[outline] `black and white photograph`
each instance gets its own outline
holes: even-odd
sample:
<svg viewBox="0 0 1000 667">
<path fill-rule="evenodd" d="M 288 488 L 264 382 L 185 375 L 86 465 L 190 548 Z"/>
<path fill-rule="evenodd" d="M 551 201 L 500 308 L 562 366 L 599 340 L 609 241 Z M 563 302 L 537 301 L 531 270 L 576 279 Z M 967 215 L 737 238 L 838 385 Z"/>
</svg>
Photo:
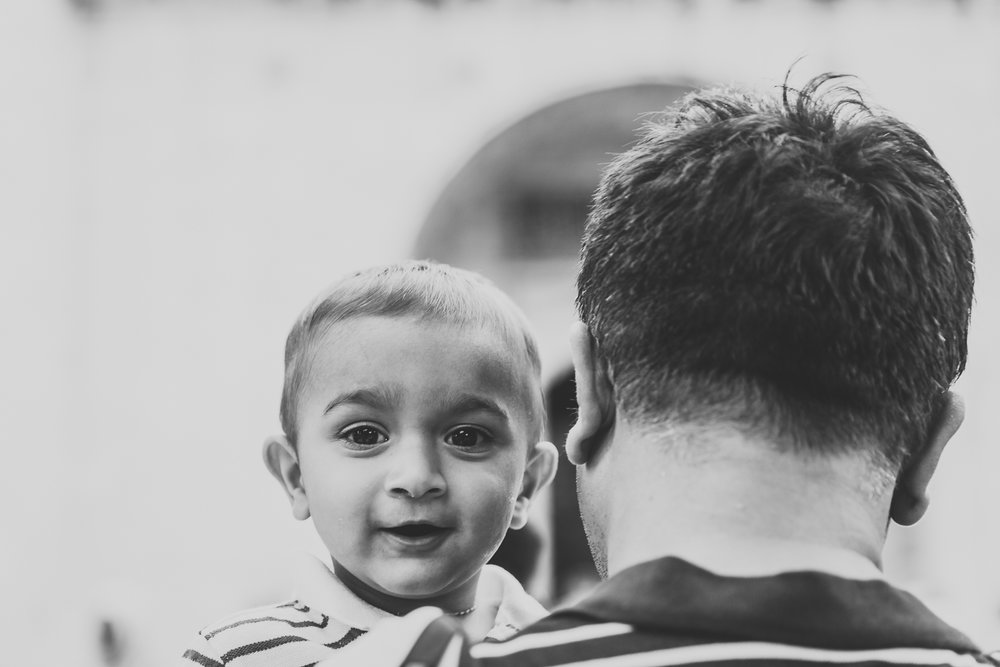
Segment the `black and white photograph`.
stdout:
<svg viewBox="0 0 1000 667">
<path fill-rule="evenodd" d="M 1000 442 L 995 434 L 1000 382 L 1000 0 L 1 0 L 0 5 L 0 276 L 4 289 L 0 350 L 2 539 L 0 581 L 4 665 L 86 667 L 555 667 L 1000 665 Z"/>
</svg>

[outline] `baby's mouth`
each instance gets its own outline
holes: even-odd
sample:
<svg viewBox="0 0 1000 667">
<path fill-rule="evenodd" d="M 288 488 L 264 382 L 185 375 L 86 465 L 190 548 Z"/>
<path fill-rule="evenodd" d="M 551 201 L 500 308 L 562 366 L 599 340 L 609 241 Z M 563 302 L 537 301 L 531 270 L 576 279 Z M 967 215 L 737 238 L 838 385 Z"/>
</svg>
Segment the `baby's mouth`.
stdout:
<svg viewBox="0 0 1000 667">
<path fill-rule="evenodd" d="M 383 530 L 405 538 L 419 538 L 428 537 L 440 534 L 449 529 L 426 522 L 416 522 L 383 528 Z"/>
<path fill-rule="evenodd" d="M 415 547 L 423 546 L 428 547 L 437 543 L 453 530 L 448 527 L 436 525 L 429 522 L 411 522 L 392 526 L 388 526 L 380 529 L 385 533 L 393 537 L 395 541 Z"/>
</svg>

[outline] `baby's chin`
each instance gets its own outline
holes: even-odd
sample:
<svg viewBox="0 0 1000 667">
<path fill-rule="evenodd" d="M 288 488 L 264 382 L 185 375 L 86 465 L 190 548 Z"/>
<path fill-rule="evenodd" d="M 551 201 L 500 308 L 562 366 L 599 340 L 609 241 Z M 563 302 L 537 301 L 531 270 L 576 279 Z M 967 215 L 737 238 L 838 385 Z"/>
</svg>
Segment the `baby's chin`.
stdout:
<svg viewBox="0 0 1000 667">
<path fill-rule="evenodd" d="M 471 571 L 465 567 L 459 568 L 443 565 L 436 567 L 427 563 L 408 563 L 404 561 L 392 564 L 382 563 L 383 567 L 370 571 L 352 572 L 338 564 L 335 569 L 340 579 L 359 597 L 373 605 L 395 613 L 403 612 L 422 606 L 438 606 L 443 608 L 464 607 L 469 606 L 475 597 L 481 566 Z"/>
<path fill-rule="evenodd" d="M 402 576 L 375 582 L 382 594 L 404 602 L 406 606 L 436 606 L 446 608 L 458 606 L 468 606 L 475 597 L 479 571 L 456 578 L 452 572 L 448 578 L 428 578 L 418 579 Z"/>
<path fill-rule="evenodd" d="M 446 597 L 458 594 L 463 590 L 474 589 L 478 577 L 473 575 L 462 581 L 449 580 L 445 581 L 430 579 L 415 581 L 411 579 L 376 582 L 377 588 L 385 594 L 402 599 L 416 601 Z"/>
</svg>

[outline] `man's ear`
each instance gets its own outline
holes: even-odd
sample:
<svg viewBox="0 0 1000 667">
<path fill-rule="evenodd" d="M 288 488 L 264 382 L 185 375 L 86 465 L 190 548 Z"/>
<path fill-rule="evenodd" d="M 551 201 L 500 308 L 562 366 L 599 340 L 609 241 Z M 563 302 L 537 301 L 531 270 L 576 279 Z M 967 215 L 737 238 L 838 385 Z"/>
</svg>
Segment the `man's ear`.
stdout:
<svg viewBox="0 0 1000 667">
<path fill-rule="evenodd" d="M 302 482 L 300 468 L 295 451 L 285 436 L 271 436 L 265 440 L 263 447 L 263 457 L 265 465 L 272 475 L 278 480 L 289 499 L 293 515 L 296 519 L 303 520 L 309 518 L 310 514 L 307 497 Z"/>
<path fill-rule="evenodd" d="M 526 525 L 531 502 L 537 493 L 551 483 L 554 478 L 558 462 L 558 453 L 556 447 L 550 442 L 543 441 L 535 444 L 532 448 L 525 471 L 521 491 L 516 500 L 510 525 L 511 529 L 519 529 Z"/>
<path fill-rule="evenodd" d="M 938 405 L 929 430 L 927 439 L 922 447 L 913 453 L 899 474 L 891 503 L 890 516 L 896 523 L 906 526 L 916 523 L 924 514 L 929 506 L 928 487 L 945 446 L 962 424 L 965 412 L 964 403 L 958 395 L 948 391 Z"/>
<path fill-rule="evenodd" d="M 581 322 L 575 322 L 570 329 L 570 347 L 574 367 L 578 410 L 577 421 L 567 435 L 566 450 L 569 461 L 577 466 L 587 463 L 595 453 L 615 421 L 615 405 L 613 388 L 605 361 L 598 351 L 586 326 Z"/>
</svg>

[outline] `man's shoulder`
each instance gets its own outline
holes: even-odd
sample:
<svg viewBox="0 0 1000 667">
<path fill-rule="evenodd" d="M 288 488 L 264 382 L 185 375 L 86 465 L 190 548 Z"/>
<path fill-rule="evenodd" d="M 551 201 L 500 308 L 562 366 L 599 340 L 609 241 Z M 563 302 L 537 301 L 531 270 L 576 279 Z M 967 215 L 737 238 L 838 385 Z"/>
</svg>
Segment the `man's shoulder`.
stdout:
<svg viewBox="0 0 1000 667">
<path fill-rule="evenodd" d="M 911 647 L 889 647 L 873 649 L 840 649 L 773 642 L 721 639 L 659 628 L 639 627 L 626 623 L 603 621 L 570 615 L 561 617 L 556 615 L 531 626 L 512 639 L 504 642 L 479 644 L 468 649 L 478 667 L 523 666 L 540 666 L 585 663 L 590 667 L 608 667 L 626 664 L 645 667 L 695 665 L 702 667 L 740 664 L 772 664 L 812 666 L 819 664 L 835 664 L 845 667 L 876 664 L 891 665 L 899 667 L 932 665 L 962 667 L 1000 667 L 1000 654 L 967 653 L 954 650 Z"/>
<path fill-rule="evenodd" d="M 299 600 L 289 601 L 248 609 L 226 616 L 206 626 L 199 631 L 195 644 L 184 655 L 190 661 L 213 667 L 228 664 L 238 658 L 259 658 L 269 665 L 298 664 L 298 660 L 309 656 L 315 662 L 329 655 L 331 650 L 341 648 L 363 634 L 364 630 L 354 628 Z"/>
<path fill-rule="evenodd" d="M 486 642 L 470 647 L 470 654 L 483 664 L 556 664 L 586 659 L 590 660 L 632 652 L 632 648 L 641 648 L 642 633 L 637 633 L 636 628 L 627 623 L 595 620 L 570 613 L 556 613 L 529 626 L 512 638 L 502 642 Z"/>
<path fill-rule="evenodd" d="M 589 667 L 623 663 L 638 665 L 715 665 L 745 662 L 814 665 L 818 663 L 908 665 L 990 665 L 990 658 L 979 652 L 974 643 L 933 615 L 914 598 L 879 581 L 855 581 L 818 572 L 796 572 L 764 577 L 735 577 L 719 575 L 675 558 L 664 558 L 619 573 L 573 607 L 559 610 L 507 642 L 479 645 L 470 651 L 484 665 L 553 665 L 586 661 Z"/>
</svg>

